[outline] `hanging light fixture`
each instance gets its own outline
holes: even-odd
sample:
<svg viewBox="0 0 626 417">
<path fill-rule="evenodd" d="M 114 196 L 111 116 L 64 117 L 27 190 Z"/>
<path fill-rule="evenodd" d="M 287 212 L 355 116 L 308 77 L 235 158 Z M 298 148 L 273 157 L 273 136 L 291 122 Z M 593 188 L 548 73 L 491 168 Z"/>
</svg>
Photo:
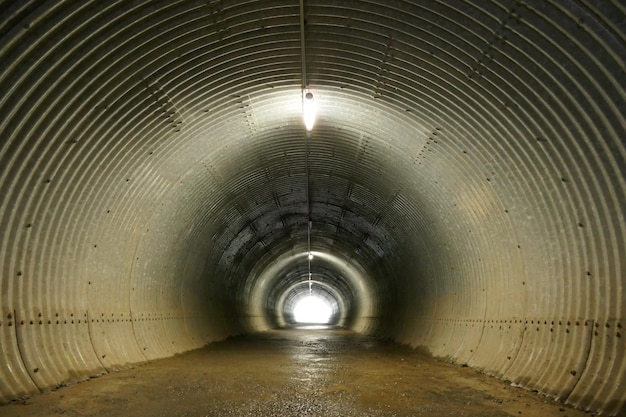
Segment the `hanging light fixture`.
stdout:
<svg viewBox="0 0 626 417">
<path fill-rule="evenodd" d="M 313 94 L 309 91 L 304 90 L 303 95 L 303 115 L 305 127 L 307 132 L 311 132 L 313 128 L 315 122 L 316 116 L 316 106 Z"/>
</svg>

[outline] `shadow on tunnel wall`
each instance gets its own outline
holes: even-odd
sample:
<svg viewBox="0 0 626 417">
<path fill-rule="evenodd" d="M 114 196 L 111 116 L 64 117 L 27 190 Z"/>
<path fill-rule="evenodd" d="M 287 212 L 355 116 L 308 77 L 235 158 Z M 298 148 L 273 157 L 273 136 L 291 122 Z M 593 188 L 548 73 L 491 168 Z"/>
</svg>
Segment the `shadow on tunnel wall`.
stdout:
<svg viewBox="0 0 626 417">
<path fill-rule="evenodd" d="M 434 356 L 469 366 L 587 410 L 618 414 L 626 401 L 625 325 L 626 239 L 625 7 L 622 1 L 397 1 L 306 0 L 302 25 L 299 1 L 161 1 L 139 2 L 0 0 L 0 403 L 148 360 L 168 356 L 237 334 L 281 325 L 292 288 L 308 276 L 307 253 L 317 253 L 310 270 L 321 290 L 336 297 L 342 323 L 355 330 L 426 348 Z M 305 133 L 301 116 L 303 86 L 314 92 L 319 114 L 310 138 Z M 269 272 L 287 258 L 279 277 Z"/>
</svg>

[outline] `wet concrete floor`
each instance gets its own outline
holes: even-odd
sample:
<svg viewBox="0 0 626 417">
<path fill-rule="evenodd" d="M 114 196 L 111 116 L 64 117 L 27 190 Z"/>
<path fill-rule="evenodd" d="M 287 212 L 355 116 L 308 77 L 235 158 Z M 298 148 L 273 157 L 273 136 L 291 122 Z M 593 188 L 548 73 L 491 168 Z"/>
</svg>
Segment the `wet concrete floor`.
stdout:
<svg viewBox="0 0 626 417">
<path fill-rule="evenodd" d="M 36 396 L 24 401 L 0 407 L 0 417 L 59 416 L 146 416 L 199 416 L 325 416 L 473 416 L 579 417 L 589 415 L 467 368 L 436 361 L 412 349 L 344 330 L 307 328 L 301 329 L 277 330 L 250 336 L 232 338 L 195 351 L 116 372 L 78 384 Z"/>
</svg>

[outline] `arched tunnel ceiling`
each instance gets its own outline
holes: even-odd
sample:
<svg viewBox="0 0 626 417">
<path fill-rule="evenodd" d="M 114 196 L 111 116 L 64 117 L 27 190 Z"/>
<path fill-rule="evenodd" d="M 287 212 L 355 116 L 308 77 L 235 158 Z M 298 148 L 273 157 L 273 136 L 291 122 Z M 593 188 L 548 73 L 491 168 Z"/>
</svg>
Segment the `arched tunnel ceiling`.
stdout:
<svg viewBox="0 0 626 417">
<path fill-rule="evenodd" d="M 335 261 L 311 266 L 318 278 L 344 296 L 346 305 L 368 307 L 347 312 L 351 328 L 427 348 L 435 356 L 471 366 L 586 409 L 617 413 L 625 402 L 626 364 L 623 354 L 626 206 L 625 43 L 623 1 L 358 1 L 354 0 L 246 1 L 55 2 L 43 1 L 0 1 L 0 280 L 1 290 L 0 351 L 1 401 L 148 359 L 172 355 L 236 333 L 267 328 L 285 282 L 266 276 L 280 264 L 297 276 L 306 267 L 307 229 L 311 223 L 311 250 Z M 316 126 L 308 139 L 301 119 L 303 75 L 319 109 Z M 305 44 L 302 62 L 301 17 Z"/>
</svg>

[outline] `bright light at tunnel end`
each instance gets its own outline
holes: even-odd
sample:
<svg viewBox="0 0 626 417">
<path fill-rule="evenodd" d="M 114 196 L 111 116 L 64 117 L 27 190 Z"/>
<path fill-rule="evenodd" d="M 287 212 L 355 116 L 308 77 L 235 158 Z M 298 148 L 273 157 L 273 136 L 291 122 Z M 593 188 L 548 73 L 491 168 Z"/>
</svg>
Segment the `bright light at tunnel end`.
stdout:
<svg viewBox="0 0 626 417">
<path fill-rule="evenodd" d="M 293 312 L 293 316 L 296 323 L 301 324 L 328 324 L 330 321 L 332 313 L 332 308 L 327 302 L 320 298 L 315 296 L 306 296 L 298 301 L 295 305 Z"/>
</svg>

